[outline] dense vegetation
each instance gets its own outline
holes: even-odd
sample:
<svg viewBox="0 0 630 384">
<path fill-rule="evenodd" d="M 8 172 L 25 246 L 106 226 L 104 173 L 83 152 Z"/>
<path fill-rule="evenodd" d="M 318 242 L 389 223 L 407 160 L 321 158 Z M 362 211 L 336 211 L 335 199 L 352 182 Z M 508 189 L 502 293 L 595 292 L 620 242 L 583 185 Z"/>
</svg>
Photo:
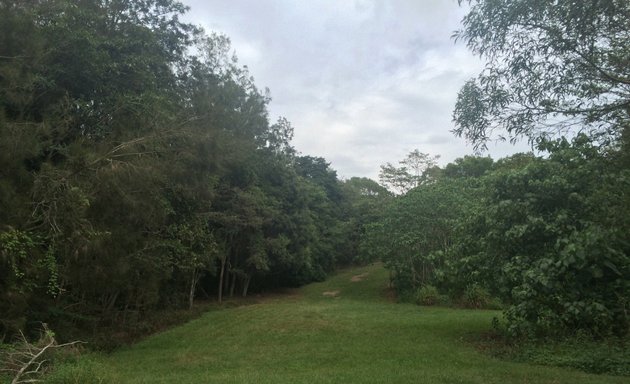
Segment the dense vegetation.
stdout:
<svg viewBox="0 0 630 384">
<path fill-rule="evenodd" d="M 630 53 L 629 34 L 630 4 L 626 1 L 575 1 L 470 0 L 470 13 L 464 18 L 462 30 L 454 34 L 487 62 L 485 70 L 462 88 L 454 112 L 455 132 L 482 149 L 493 136 L 504 135 L 512 139 L 527 138 L 542 155 L 519 154 L 494 162 L 490 158 L 466 157 L 441 169 L 414 151 L 397 169 L 389 164 L 382 169 L 381 180 L 394 187 L 414 176 L 409 159 L 415 157 L 425 167 L 413 188 L 397 188 L 407 194 L 397 197 L 379 223 L 371 224 L 363 242 L 367 258 L 383 257 L 400 292 L 422 303 L 454 300 L 469 306 L 487 306 L 492 297 L 502 300 L 508 333 L 526 336 L 560 336 L 582 332 L 591 336 L 627 335 L 630 327 L 630 198 L 630 130 Z"/>
<path fill-rule="evenodd" d="M 187 9 L 175 0 L 55 1 L 0 1 L 0 341 L 9 341 L 18 329 L 38 329 L 43 321 L 55 329 L 103 329 L 109 324 L 133 326 L 153 309 L 191 307 L 196 295 L 246 295 L 251 288 L 294 286 L 324 278 L 335 266 L 353 261 L 362 220 L 370 220 L 370 195 L 379 188 L 357 178 L 342 184 L 323 158 L 299 155 L 290 145 L 293 129 L 285 118 L 270 124 L 268 116 L 269 95 L 256 87 L 246 68 L 239 66 L 226 37 L 205 32 L 178 19 Z"/>
<path fill-rule="evenodd" d="M 492 305 L 491 297 L 500 299 L 504 304 L 507 323 L 512 334 L 533 336 L 570 334 L 579 329 L 596 336 L 625 335 L 630 325 L 628 294 L 630 287 L 630 265 L 628 235 L 630 228 L 630 201 L 625 191 L 630 191 L 630 172 L 619 163 L 620 151 L 596 148 L 586 136 L 578 136 L 571 144 L 565 140 L 541 142 L 540 146 L 548 151 L 547 156 L 517 155 L 494 162 L 488 157 L 466 157 L 441 169 L 433 169 L 434 180 L 393 199 L 380 221 L 370 225 L 363 240 L 366 258 L 381 257 L 393 274 L 393 281 L 400 294 L 426 304 L 433 302 L 453 302 L 472 307 Z"/>
<path fill-rule="evenodd" d="M 247 296 L 249 292 L 321 281 L 339 265 L 382 260 L 400 297 L 422 304 L 450 303 L 474 308 L 503 307 L 502 328 L 520 340 L 581 334 L 591 340 L 626 340 L 630 327 L 630 29 L 630 3 L 621 0 L 589 1 L 472 0 L 461 30 L 454 35 L 488 62 L 483 72 L 461 89 L 454 112 L 455 132 L 481 150 L 494 136 L 529 140 L 540 154 L 518 154 L 495 161 L 489 157 L 467 156 L 440 168 L 436 158 L 415 150 L 397 165 L 383 165 L 379 184 L 363 177 L 340 181 L 324 158 L 301 155 L 290 145 L 294 129 L 286 119 L 269 122 L 270 95 L 257 88 L 246 67 L 239 66 L 227 38 L 178 21 L 187 9 L 175 0 L 92 0 L 0 1 L 0 346 L 22 331 L 33 337 L 44 321 L 64 339 L 100 334 L 111 340 L 120 327 L 142 332 L 154 311 L 193 308 L 195 297 Z"/>
</svg>

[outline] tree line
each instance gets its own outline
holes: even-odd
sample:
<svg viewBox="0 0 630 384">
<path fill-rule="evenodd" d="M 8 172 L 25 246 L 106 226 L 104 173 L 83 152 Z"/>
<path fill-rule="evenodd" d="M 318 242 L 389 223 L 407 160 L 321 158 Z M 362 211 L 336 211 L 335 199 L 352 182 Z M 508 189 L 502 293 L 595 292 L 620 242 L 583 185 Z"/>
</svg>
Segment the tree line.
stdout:
<svg viewBox="0 0 630 384">
<path fill-rule="evenodd" d="M 488 62 L 484 72 L 463 86 L 454 109 L 455 132 L 481 150 L 494 137 L 529 140 L 542 154 L 519 154 L 495 161 L 487 157 L 467 156 L 440 168 L 436 158 L 415 150 L 397 166 L 388 163 L 381 168 L 381 184 L 363 177 L 340 181 L 326 159 L 299 154 L 291 145 L 293 129 L 288 120 L 269 121 L 270 93 L 257 87 L 249 72 L 234 58 L 228 38 L 179 21 L 188 8 L 174 0 L 86 0 L 0 1 L 0 341 L 8 341 L 18 330 L 38 327 L 41 321 L 65 329 L 93 329 L 117 323 L 133 323 L 157 308 L 190 308 L 199 294 L 219 299 L 264 289 L 299 285 L 323 278 L 337 266 L 359 261 L 383 260 L 400 295 L 426 303 L 454 301 L 477 308 L 499 298 L 508 330 L 514 335 L 558 335 L 580 330 L 598 336 L 627 334 L 630 323 L 630 239 L 630 158 L 628 148 L 630 85 L 628 31 L 630 5 L 624 1 L 558 1 L 553 4 L 525 0 L 467 1 L 471 9 L 455 37 Z"/>
<path fill-rule="evenodd" d="M 429 168 L 430 180 L 387 202 L 380 218 L 367 226 L 361 244 L 362 256 L 367 260 L 382 260 L 392 273 L 392 283 L 401 298 L 424 304 L 455 304 L 473 308 L 496 307 L 504 309 L 504 325 L 511 335 L 531 337 L 572 334 L 578 330 L 600 337 L 626 334 L 630 325 L 628 294 L 630 287 L 630 266 L 628 234 L 630 229 L 630 202 L 625 191 L 630 191 L 630 173 L 620 151 L 612 149 L 605 150 L 593 144 L 588 137 L 581 135 L 570 141 L 563 139 L 539 142 L 539 147 L 546 155 L 518 154 L 495 161 L 488 157 L 467 156 L 445 166 Z"/>
<path fill-rule="evenodd" d="M 352 262 L 356 254 L 361 220 L 367 220 L 370 192 L 376 187 L 358 178 L 342 183 L 326 159 L 298 154 L 290 144 L 294 129 L 284 117 L 273 123 L 269 118 L 270 93 L 257 87 L 247 69 L 239 65 L 227 38 L 180 21 L 187 8 L 175 0 L 56 0 L 48 1 L 0 1 L 0 341 L 8 342 L 19 329 L 37 329 L 43 321 L 53 329 L 97 329 L 106 325 L 135 322 L 154 309 L 191 307 L 198 295 L 222 298 L 268 288 L 295 286 L 323 278 L 337 266 Z"/>
<path fill-rule="evenodd" d="M 381 181 L 400 194 L 387 205 L 380 219 L 369 225 L 360 248 L 365 259 L 382 258 L 392 273 L 393 282 L 400 294 L 426 304 L 441 301 L 455 301 L 471 306 L 487 306 L 493 297 L 501 300 L 504 310 L 504 323 L 509 334 L 528 337 L 573 335 L 578 331 L 592 336 L 627 335 L 630 325 L 630 154 L 629 148 L 630 96 L 630 4 L 626 1 L 597 1 L 461 0 L 470 8 L 455 36 L 486 62 L 484 70 L 461 88 L 454 111 L 455 134 L 465 138 L 481 151 L 492 139 L 528 140 L 542 155 L 518 154 L 494 162 L 491 158 L 468 156 L 440 168 L 428 155 L 414 151 L 397 167 L 388 164 L 381 169 Z"/>
</svg>

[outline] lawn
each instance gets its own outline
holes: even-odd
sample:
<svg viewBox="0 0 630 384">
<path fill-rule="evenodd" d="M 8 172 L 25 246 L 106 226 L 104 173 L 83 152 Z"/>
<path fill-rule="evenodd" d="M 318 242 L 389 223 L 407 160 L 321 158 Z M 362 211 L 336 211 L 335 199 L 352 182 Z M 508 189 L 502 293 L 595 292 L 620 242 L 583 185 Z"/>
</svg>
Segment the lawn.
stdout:
<svg viewBox="0 0 630 384">
<path fill-rule="evenodd" d="M 467 310 L 416 306 L 391 302 L 387 297 L 387 273 L 379 264 L 343 271 L 325 282 L 312 284 L 290 294 L 258 298 L 255 304 L 212 310 L 195 320 L 108 355 L 89 355 L 61 367 L 47 379 L 49 383 L 368 383 L 626 383 L 629 378 L 592 375 L 568 369 L 509 362 L 494 359 L 480 352 L 469 342 L 470 336 L 489 330 L 492 317 L 498 315 L 497 311 Z"/>
</svg>

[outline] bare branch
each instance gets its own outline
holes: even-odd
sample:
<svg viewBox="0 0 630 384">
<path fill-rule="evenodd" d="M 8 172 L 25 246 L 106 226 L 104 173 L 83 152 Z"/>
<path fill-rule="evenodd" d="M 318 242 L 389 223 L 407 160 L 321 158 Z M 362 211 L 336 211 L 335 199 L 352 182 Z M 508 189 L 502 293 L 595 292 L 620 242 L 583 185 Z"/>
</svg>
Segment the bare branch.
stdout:
<svg viewBox="0 0 630 384">
<path fill-rule="evenodd" d="M 84 343 L 83 341 L 76 341 L 60 344 L 57 343 L 52 332 L 50 332 L 44 324 L 42 341 L 45 341 L 45 345 L 41 346 L 29 342 L 20 330 L 20 343 L 12 350 L 3 353 L 5 368 L 1 368 L 0 371 L 4 372 L 8 372 L 14 375 L 11 384 L 18 384 L 39 382 L 40 381 L 36 376 L 41 375 L 43 366 L 49 361 L 43 358 L 49 350 L 66 347 Z"/>
</svg>

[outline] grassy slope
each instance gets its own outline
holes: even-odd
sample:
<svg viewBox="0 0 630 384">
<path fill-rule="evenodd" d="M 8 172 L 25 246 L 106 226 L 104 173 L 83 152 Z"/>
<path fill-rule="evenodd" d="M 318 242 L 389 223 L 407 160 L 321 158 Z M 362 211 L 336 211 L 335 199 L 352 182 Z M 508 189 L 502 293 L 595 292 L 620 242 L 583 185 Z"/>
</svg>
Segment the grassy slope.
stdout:
<svg viewBox="0 0 630 384">
<path fill-rule="evenodd" d="M 49 379 L 49 383 L 254 383 L 570 383 L 625 383 L 627 378 L 591 375 L 566 369 L 505 362 L 492 359 L 478 352 L 463 339 L 468 335 L 488 330 L 491 318 L 498 312 L 419 307 L 411 305 L 391 303 L 385 299 L 386 272 L 378 265 L 343 272 L 328 281 L 307 286 L 294 296 L 263 299 L 257 304 L 209 312 L 200 318 L 182 326 L 149 338 L 133 346 L 110 355 L 83 358 L 75 365 L 64 366 Z M 361 282 L 350 282 L 351 276 L 363 273 L 368 274 Z M 323 291 L 340 291 L 338 297 L 323 297 Z"/>
</svg>

